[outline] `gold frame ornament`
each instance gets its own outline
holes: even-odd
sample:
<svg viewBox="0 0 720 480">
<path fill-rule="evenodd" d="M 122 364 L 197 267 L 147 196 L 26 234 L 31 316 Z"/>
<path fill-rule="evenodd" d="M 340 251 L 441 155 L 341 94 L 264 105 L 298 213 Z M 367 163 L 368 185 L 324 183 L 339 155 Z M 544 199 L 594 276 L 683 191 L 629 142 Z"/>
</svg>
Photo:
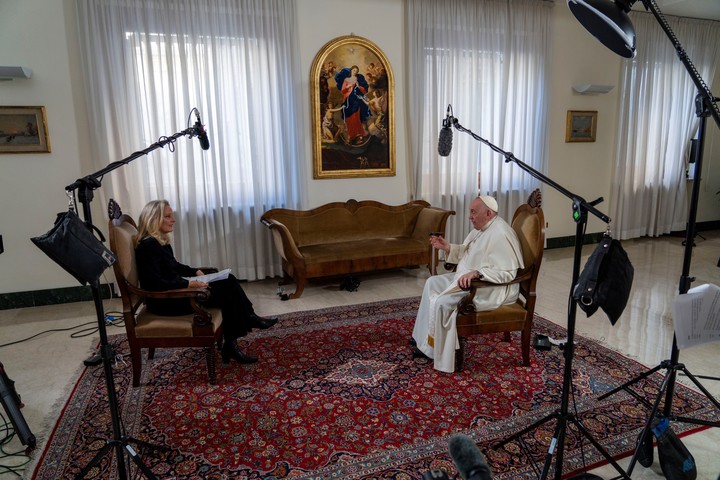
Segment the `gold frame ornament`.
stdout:
<svg viewBox="0 0 720 480">
<path fill-rule="evenodd" d="M 394 78 L 390 63 L 378 46 L 363 37 L 350 35 L 336 38 L 324 45 L 315 57 L 311 69 L 311 118 L 313 145 L 313 179 L 391 176 L 396 175 L 395 148 Z"/>
<path fill-rule="evenodd" d="M 596 142 L 597 119 L 598 111 L 572 111 L 567 111 L 566 132 L 566 143 L 573 142 Z"/>
<path fill-rule="evenodd" d="M 0 106 L 0 153 L 50 153 L 50 140 L 48 134 L 46 114 L 44 106 Z"/>
</svg>

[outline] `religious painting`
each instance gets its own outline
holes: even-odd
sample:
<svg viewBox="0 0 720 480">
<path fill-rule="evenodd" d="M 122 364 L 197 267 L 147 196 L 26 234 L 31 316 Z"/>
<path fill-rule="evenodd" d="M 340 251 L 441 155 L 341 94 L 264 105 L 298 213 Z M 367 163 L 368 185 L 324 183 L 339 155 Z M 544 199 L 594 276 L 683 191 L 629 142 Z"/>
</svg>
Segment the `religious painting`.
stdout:
<svg viewBox="0 0 720 480">
<path fill-rule="evenodd" d="M 16 106 L 0 106 L 0 153 L 50 153 L 50 144 L 48 135 L 45 108 L 41 106 L 36 107 Z"/>
<path fill-rule="evenodd" d="M 568 111 L 566 123 L 566 143 L 571 142 L 596 142 L 597 111 Z"/>
<path fill-rule="evenodd" d="M 396 174 L 394 135 L 394 78 L 389 62 L 381 50 L 372 42 L 362 37 L 351 35 L 330 40 L 316 55 L 311 68 L 311 121 L 313 136 L 313 179 L 392 176 Z"/>
</svg>

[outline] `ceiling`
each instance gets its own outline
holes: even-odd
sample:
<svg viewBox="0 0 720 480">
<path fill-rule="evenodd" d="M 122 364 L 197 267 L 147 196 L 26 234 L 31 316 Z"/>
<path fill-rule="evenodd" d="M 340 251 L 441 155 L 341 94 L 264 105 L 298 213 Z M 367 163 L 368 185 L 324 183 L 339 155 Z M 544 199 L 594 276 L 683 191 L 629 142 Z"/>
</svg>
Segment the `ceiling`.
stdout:
<svg viewBox="0 0 720 480">
<path fill-rule="evenodd" d="M 720 0 L 656 0 L 659 11 L 666 15 L 670 15 L 715 20 L 720 22 Z M 633 11 L 644 11 L 645 9 L 642 1 L 637 1 L 633 7 Z"/>
</svg>

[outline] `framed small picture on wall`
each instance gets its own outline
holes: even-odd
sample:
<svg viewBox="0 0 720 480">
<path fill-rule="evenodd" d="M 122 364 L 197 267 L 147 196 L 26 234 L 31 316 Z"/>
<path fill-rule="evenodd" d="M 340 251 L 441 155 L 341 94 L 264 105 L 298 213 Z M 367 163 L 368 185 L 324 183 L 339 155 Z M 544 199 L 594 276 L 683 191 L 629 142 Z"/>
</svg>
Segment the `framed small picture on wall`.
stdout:
<svg viewBox="0 0 720 480">
<path fill-rule="evenodd" d="M 41 106 L 0 106 L 0 153 L 50 153 L 50 144 L 47 127 L 45 108 Z"/>
<path fill-rule="evenodd" d="M 598 111 L 567 111 L 566 134 L 566 143 L 571 142 L 596 142 L 597 115 Z"/>
<path fill-rule="evenodd" d="M 393 72 L 387 59 L 378 46 L 363 37 L 350 35 L 335 38 L 322 47 L 315 57 L 311 69 L 311 128 L 313 140 L 313 179 L 390 176 L 395 176 L 394 83 Z"/>
</svg>

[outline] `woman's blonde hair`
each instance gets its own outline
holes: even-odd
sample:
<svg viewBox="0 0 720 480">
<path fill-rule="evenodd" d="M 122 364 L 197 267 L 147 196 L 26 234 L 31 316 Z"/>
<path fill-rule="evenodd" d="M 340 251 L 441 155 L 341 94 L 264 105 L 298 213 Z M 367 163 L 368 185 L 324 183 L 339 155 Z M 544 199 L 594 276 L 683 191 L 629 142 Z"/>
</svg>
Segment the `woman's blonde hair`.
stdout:
<svg viewBox="0 0 720 480">
<path fill-rule="evenodd" d="M 163 233 L 159 230 L 163 220 L 163 212 L 165 207 L 170 205 L 167 200 L 154 200 L 146 204 L 141 211 L 138 222 L 138 233 L 135 239 L 135 247 L 143 239 L 147 237 L 153 237 L 162 245 L 167 245 L 170 241 L 170 237 L 167 233 Z"/>
</svg>

